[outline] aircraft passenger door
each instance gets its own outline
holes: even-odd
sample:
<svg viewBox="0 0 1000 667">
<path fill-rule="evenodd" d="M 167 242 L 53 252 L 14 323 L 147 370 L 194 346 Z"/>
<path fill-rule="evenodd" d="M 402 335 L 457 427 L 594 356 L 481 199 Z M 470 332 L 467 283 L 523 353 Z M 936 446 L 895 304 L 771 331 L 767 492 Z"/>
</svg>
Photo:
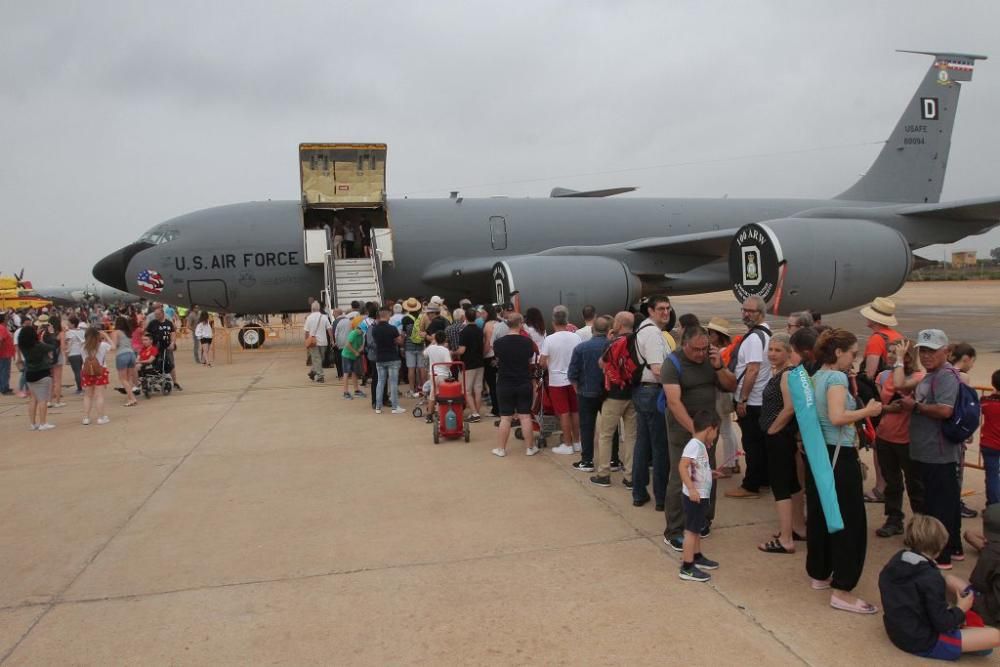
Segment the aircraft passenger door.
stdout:
<svg viewBox="0 0 1000 667">
<path fill-rule="evenodd" d="M 227 287 L 225 281 L 217 279 L 210 279 L 206 280 L 188 280 L 189 298 L 192 304 L 222 311 L 228 310 L 229 302 Z"/>
<path fill-rule="evenodd" d="M 494 250 L 505 250 L 507 247 L 507 228 L 505 216 L 492 216 L 489 218 L 490 224 L 491 245 Z"/>
</svg>

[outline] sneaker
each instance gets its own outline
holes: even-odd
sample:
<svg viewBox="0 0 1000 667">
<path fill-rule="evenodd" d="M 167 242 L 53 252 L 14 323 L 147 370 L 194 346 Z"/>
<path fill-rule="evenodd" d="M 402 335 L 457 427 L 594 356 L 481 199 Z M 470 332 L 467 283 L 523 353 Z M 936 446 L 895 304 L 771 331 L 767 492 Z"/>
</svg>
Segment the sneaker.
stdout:
<svg viewBox="0 0 1000 667">
<path fill-rule="evenodd" d="M 51 407 L 56 408 L 61 408 L 66 407 L 66 403 L 64 402 L 55 402 L 57 403 L 53 403 Z"/>
<path fill-rule="evenodd" d="M 572 446 L 575 453 L 578 453 L 582 452 L 582 444 L 578 442 L 574 442 Z"/>
<path fill-rule="evenodd" d="M 102 416 L 96 420 L 96 424 L 99 425 L 104 425 L 109 423 L 111 419 L 107 416 Z"/>
<path fill-rule="evenodd" d="M 961 502 L 961 514 L 962 518 L 974 518 L 978 517 L 979 513 L 975 510 L 966 506 L 964 502 Z"/>
<path fill-rule="evenodd" d="M 528 448 L 525 452 L 527 456 L 533 456 L 539 453 L 540 451 L 539 447 L 533 445 L 532 447 Z"/>
<path fill-rule="evenodd" d="M 938 562 L 936 564 L 938 569 L 943 571 L 952 570 L 953 566 L 951 562 L 946 563 Z"/>
<path fill-rule="evenodd" d="M 44 423 L 37 426 L 37 430 L 41 431 L 54 429 L 57 425 L 49 423 Z"/>
<path fill-rule="evenodd" d="M 624 486 L 629 489 L 633 489 L 633 484 L 632 480 L 627 479 L 623 479 L 622 482 L 623 486 Z"/>
<path fill-rule="evenodd" d="M 74 391 L 74 395 L 81 395 L 85 392 L 81 389 L 78 389 Z M 137 391 L 136 393 L 138 393 Z"/>
<path fill-rule="evenodd" d="M 894 522 L 886 522 L 883 526 L 877 529 L 874 533 L 879 537 L 886 538 L 902 534 L 903 530 L 902 526 Z"/>
<path fill-rule="evenodd" d="M 596 475 L 590 477 L 590 482 L 595 485 L 603 487 L 611 487 L 611 480 L 610 476 L 602 476 Z"/>
<path fill-rule="evenodd" d="M 404 408 L 400 407 L 397 407 L 392 409 L 391 413 L 394 414 L 403 414 L 407 412 L 408 411 Z"/>
<path fill-rule="evenodd" d="M 706 521 L 706 524 L 700 533 L 701 539 L 705 539 L 711 536 L 711 523 Z"/>
<path fill-rule="evenodd" d="M 137 396 L 140 395 L 141 391 L 140 387 L 136 386 L 137 387 L 133 387 L 132 391 L 133 395 Z"/>
<path fill-rule="evenodd" d="M 572 463 L 572 467 L 576 470 L 583 472 L 592 472 L 595 470 L 593 462 L 580 460 L 582 461 Z"/>
<path fill-rule="evenodd" d="M 374 412 L 376 413 L 374 414 L 382 414 L 382 409 L 380 408 L 375 408 Z"/>
<path fill-rule="evenodd" d="M 87 426 L 85 425 L 90 425 L 90 420 L 88 417 L 84 417 L 82 420 L 82 425 Z"/>
<path fill-rule="evenodd" d="M 481 421 L 481 416 L 477 413 L 472 413 L 467 420 L 468 422 L 472 423 L 476 423 Z"/>
<path fill-rule="evenodd" d="M 663 542 L 672 549 L 677 552 L 683 552 L 683 537 L 668 538 L 664 537 Z"/>
<path fill-rule="evenodd" d="M 611 472 L 621 472 L 624 470 L 624 466 L 622 462 L 617 460 L 611 462 L 610 467 Z"/>
<path fill-rule="evenodd" d="M 562 444 L 553 448 L 551 451 L 556 454 L 566 455 L 570 455 L 574 453 L 574 448 L 570 445 Z"/>
<path fill-rule="evenodd" d="M 362 398 L 366 397 L 366 394 L 362 391 L 360 390 L 356 390 L 353 395 L 358 398 Z"/>
<path fill-rule="evenodd" d="M 498 448 L 494 448 L 493 450 L 492 448 L 492 454 L 498 457 L 504 457 L 507 455 L 505 449 Z"/>
<path fill-rule="evenodd" d="M 344 392 L 343 394 L 343 398 L 347 400 L 352 400 L 353 398 L 353 396 L 348 392 Z"/>
<path fill-rule="evenodd" d="M 314 380 L 316 375 L 317 374 L 313 371 L 309 371 L 307 374 L 310 380 Z"/>
<path fill-rule="evenodd" d="M 29 430 L 34 431 L 38 430 L 38 425 L 33 423 L 29 426 Z"/>
<path fill-rule="evenodd" d="M 315 380 L 316 383 L 325 383 L 325 378 L 320 376 L 317 376 Z M 176 388 L 180 390 L 180 386 L 175 385 L 175 389 Z"/>
<path fill-rule="evenodd" d="M 956 561 L 961 562 L 966 560 L 966 557 L 963 551 L 957 550 L 953 551 L 951 557 L 952 561 Z"/>
<path fill-rule="evenodd" d="M 711 576 L 701 570 L 695 565 L 685 566 L 687 565 L 682 565 L 679 572 L 679 578 L 686 581 L 700 582 L 702 583 L 710 581 Z"/>
<path fill-rule="evenodd" d="M 700 569 L 705 570 L 711 570 L 718 569 L 719 563 L 710 559 L 709 559 L 700 553 L 695 555 L 694 565 Z"/>
</svg>

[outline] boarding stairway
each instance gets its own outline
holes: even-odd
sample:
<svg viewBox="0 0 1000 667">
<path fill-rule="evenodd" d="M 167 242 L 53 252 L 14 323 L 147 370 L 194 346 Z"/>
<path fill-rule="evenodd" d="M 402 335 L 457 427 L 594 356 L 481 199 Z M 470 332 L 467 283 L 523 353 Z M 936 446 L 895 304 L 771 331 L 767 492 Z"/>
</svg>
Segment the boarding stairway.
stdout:
<svg viewBox="0 0 1000 667">
<path fill-rule="evenodd" d="M 377 271 L 371 258 L 353 259 L 341 259 L 331 258 L 332 271 L 327 274 L 333 278 L 326 284 L 331 296 L 329 307 L 340 307 L 349 305 L 352 301 L 382 303 L 381 293 Z"/>
</svg>

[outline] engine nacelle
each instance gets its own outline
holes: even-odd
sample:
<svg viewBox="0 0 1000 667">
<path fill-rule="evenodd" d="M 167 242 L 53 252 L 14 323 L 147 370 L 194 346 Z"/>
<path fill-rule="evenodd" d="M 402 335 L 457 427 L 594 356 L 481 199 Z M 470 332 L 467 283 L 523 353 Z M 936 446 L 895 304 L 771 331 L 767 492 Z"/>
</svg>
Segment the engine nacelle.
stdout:
<svg viewBox="0 0 1000 667">
<path fill-rule="evenodd" d="M 865 219 L 832 219 L 788 218 L 746 225 L 738 230 L 730 246 L 729 271 L 734 294 L 741 301 L 752 295 L 761 296 L 775 313 L 784 314 L 807 309 L 822 313 L 838 312 L 863 305 L 877 296 L 890 296 L 903 286 L 911 270 L 913 256 L 906 240 L 897 230 Z"/>
<path fill-rule="evenodd" d="M 514 301 L 515 292 L 519 297 L 522 312 L 528 307 L 539 307 L 548 323 L 553 307 L 560 304 L 568 307 L 572 321 L 579 321 L 583 305 L 593 305 L 599 313 L 614 313 L 626 309 L 641 297 L 641 283 L 622 262 L 605 257 L 594 256 L 527 255 L 511 257 L 496 263 L 493 269 L 494 292 L 498 303 Z"/>
</svg>

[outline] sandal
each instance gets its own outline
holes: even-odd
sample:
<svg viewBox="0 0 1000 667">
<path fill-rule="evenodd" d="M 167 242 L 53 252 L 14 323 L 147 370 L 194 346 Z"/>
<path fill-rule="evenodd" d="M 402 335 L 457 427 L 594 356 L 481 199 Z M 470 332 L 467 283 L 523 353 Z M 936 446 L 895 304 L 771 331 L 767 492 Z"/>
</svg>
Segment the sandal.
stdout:
<svg viewBox="0 0 1000 667">
<path fill-rule="evenodd" d="M 865 503 L 885 503 L 885 498 L 884 493 L 880 491 L 876 488 L 873 488 L 870 492 L 866 492 L 863 497 Z"/>
<path fill-rule="evenodd" d="M 831 597 L 830 606 L 836 609 L 858 614 L 869 615 L 878 613 L 878 608 L 871 604 L 859 598 L 854 604 L 847 603 L 835 597 Z"/>
<path fill-rule="evenodd" d="M 761 545 L 758 545 L 758 549 L 764 553 L 779 554 L 794 554 L 795 552 L 794 548 L 790 550 L 783 546 L 778 539 L 773 539 Z"/>
<path fill-rule="evenodd" d="M 125 403 L 124 406 L 125 407 L 131 407 L 137 405 L 137 401 L 133 400 L 133 401 Z"/>
<path fill-rule="evenodd" d="M 806 537 L 797 533 L 798 532 L 792 531 L 793 541 L 806 541 Z M 780 538 L 780 533 L 778 533 L 771 536 L 776 539 Z"/>
</svg>

